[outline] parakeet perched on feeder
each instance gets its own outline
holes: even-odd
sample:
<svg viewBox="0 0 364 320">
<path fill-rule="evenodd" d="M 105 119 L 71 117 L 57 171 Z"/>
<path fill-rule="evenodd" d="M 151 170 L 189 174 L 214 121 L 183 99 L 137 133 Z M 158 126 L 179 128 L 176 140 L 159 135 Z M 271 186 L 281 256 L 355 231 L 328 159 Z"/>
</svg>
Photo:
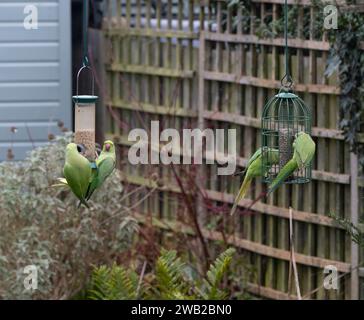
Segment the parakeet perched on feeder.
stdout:
<svg viewBox="0 0 364 320">
<path fill-rule="evenodd" d="M 85 200 L 87 191 L 89 187 L 91 176 L 92 169 L 91 169 L 89 161 L 83 156 L 79 153 L 80 151 L 78 146 L 74 143 L 69 143 L 66 148 L 66 160 L 63 171 L 67 184 L 80 201 L 83 204 L 87 207 L 90 207 Z"/>
<path fill-rule="evenodd" d="M 113 171 L 116 165 L 116 156 L 114 143 L 110 139 L 104 142 L 102 150 L 99 156 L 96 161 L 97 169 L 94 173 L 85 198 L 89 200 L 92 195 L 97 188 L 99 188 Z"/>
<path fill-rule="evenodd" d="M 264 176 L 267 172 L 262 172 L 263 168 L 262 163 L 262 148 L 259 148 L 253 155 L 249 160 L 246 169 L 241 173 L 244 174 L 245 172 L 245 178 L 236 197 L 232 208 L 230 214 L 232 215 L 235 213 L 237 206 L 240 201 L 245 195 L 253 179 L 257 177 Z M 279 150 L 269 148 L 267 151 L 267 166 L 271 166 L 279 162 Z"/>
<path fill-rule="evenodd" d="M 299 169 L 303 169 L 307 167 L 310 163 L 314 157 L 315 151 L 316 146 L 310 135 L 304 132 L 299 132 L 295 137 L 293 144 L 293 156 L 291 160 L 287 162 L 284 166 L 280 171 L 277 176 L 272 182 L 269 187 L 267 194 L 268 195 L 277 189 L 295 170 Z"/>
</svg>

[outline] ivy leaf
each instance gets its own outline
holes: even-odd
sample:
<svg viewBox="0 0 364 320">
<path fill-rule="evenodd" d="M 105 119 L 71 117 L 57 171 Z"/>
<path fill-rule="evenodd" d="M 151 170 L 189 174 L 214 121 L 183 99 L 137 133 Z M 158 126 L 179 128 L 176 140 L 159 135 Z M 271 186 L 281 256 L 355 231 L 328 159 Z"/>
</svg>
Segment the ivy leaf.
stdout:
<svg viewBox="0 0 364 320">
<path fill-rule="evenodd" d="M 330 57 L 328 60 L 326 69 L 324 74 L 326 77 L 330 77 L 334 72 L 338 70 L 340 63 L 340 57 L 336 55 L 332 55 L 334 56 L 330 56 Z"/>
</svg>

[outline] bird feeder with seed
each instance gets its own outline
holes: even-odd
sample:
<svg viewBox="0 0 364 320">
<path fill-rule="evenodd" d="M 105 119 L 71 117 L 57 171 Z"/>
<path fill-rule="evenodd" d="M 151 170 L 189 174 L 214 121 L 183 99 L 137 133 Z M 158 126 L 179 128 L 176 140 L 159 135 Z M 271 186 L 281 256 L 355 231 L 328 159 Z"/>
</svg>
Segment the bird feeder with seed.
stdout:
<svg viewBox="0 0 364 320">
<path fill-rule="evenodd" d="M 75 135 L 74 139 L 75 143 L 84 146 L 84 153 L 85 157 L 91 161 L 95 161 L 95 122 L 96 102 L 98 97 L 94 95 L 94 85 L 93 74 L 92 77 L 92 95 L 78 95 L 78 83 L 79 77 L 83 69 L 88 68 L 92 72 L 91 68 L 85 66 L 80 69 L 77 78 L 77 94 L 73 96 L 73 100 L 75 104 L 74 114 L 75 120 Z"/>
<path fill-rule="evenodd" d="M 262 172 L 267 172 L 264 178 L 264 182 L 271 183 L 283 167 L 293 157 L 293 144 L 296 134 L 300 132 L 311 134 L 311 110 L 302 99 L 292 92 L 293 81 L 289 71 L 288 62 L 287 17 L 287 0 L 285 3 L 285 74 L 281 81 L 281 87 L 278 93 L 268 101 L 263 110 L 261 123 L 262 131 Z M 311 164 L 302 169 L 298 169 L 289 177 L 285 181 L 285 183 L 308 183 L 311 179 Z M 279 164 L 271 166 L 269 159 L 269 149 L 275 149 L 279 151 Z"/>
<path fill-rule="evenodd" d="M 75 105 L 74 113 L 75 127 L 75 134 L 74 141 L 75 143 L 84 147 L 83 154 L 92 164 L 95 160 L 96 155 L 95 144 L 95 126 L 96 106 L 96 102 L 98 98 L 94 93 L 94 74 L 92 68 L 90 67 L 88 55 L 88 12 L 88 1 L 84 0 L 83 7 L 84 5 L 83 22 L 83 65 L 77 74 L 76 95 L 72 97 Z M 91 78 L 91 94 L 87 95 L 79 95 L 79 82 L 82 71 L 89 71 Z"/>
</svg>

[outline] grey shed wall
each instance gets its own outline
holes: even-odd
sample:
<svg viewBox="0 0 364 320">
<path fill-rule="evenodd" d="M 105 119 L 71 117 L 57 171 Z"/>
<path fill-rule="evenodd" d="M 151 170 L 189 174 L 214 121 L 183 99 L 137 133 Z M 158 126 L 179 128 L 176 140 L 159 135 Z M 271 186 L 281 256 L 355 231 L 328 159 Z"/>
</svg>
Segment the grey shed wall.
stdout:
<svg viewBox="0 0 364 320">
<path fill-rule="evenodd" d="M 39 0 L 33 1 L 25 0 L 0 0 L 0 160 L 6 159 L 8 149 L 12 148 L 16 160 L 24 159 L 26 151 L 48 142 L 48 134 L 55 134 L 60 133 L 56 123 L 61 119 L 67 128 L 71 128 L 71 11 L 70 0 Z M 23 24 L 25 16 L 24 9 L 26 4 L 36 4 L 38 11 L 39 29 L 26 30 Z M 16 133 L 11 132 L 12 127 L 17 128 Z"/>
</svg>

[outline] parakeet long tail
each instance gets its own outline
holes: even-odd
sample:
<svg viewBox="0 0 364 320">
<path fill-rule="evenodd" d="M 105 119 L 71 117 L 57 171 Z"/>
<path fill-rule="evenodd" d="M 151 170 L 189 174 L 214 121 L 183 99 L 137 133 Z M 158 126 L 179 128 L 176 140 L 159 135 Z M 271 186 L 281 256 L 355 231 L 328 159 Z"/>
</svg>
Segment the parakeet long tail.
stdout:
<svg viewBox="0 0 364 320">
<path fill-rule="evenodd" d="M 86 196 L 86 200 L 88 201 L 91 197 L 96 189 L 94 186 L 91 191 L 91 184 L 89 188 L 87 191 Z"/>
<path fill-rule="evenodd" d="M 267 194 L 267 196 L 276 190 L 298 167 L 297 164 L 296 160 L 292 159 L 290 161 L 286 163 L 286 164 L 280 171 L 277 176 L 272 182 L 269 187 Z"/>
<path fill-rule="evenodd" d="M 86 199 L 86 196 L 82 199 L 80 199 L 78 206 L 78 208 L 80 208 L 82 204 L 86 206 L 88 208 L 90 208 L 89 204 L 87 202 L 88 199 Z M 89 184 L 86 194 L 87 195 L 88 192 L 90 188 L 90 186 Z"/>
<path fill-rule="evenodd" d="M 230 215 L 232 215 L 235 213 L 237 206 L 242 198 L 244 197 L 247 191 L 250 186 L 252 179 L 253 178 L 246 177 L 244 180 L 243 184 L 241 186 L 237 196 L 236 197 L 232 208 L 230 212 Z"/>
<path fill-rule="evenodd" d="M 87 208 L 90 208 L 89 204 L 83 199 L 79 201 L 78 208 L 80 208 L 83 203 Z"/>
</svg>

